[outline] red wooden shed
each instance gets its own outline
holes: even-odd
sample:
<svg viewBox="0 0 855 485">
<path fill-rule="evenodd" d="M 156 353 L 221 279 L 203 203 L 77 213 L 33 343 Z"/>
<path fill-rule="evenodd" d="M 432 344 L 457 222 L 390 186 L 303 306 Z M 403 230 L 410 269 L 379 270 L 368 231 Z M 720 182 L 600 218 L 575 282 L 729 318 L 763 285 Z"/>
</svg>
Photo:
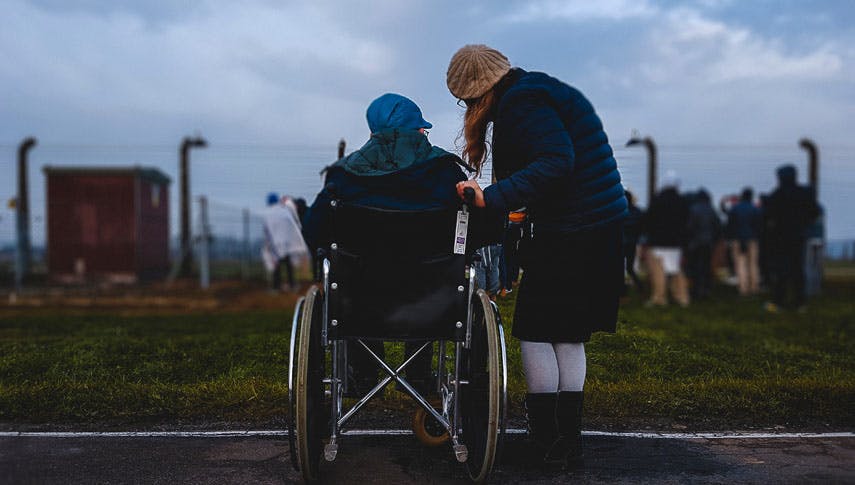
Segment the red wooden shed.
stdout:
<svg viewBox="0 0 855 485">
<path fill-rule="evenodd" d="M 68 282 L 81 281 L 91 278 L 116 282 L 133 282 L 164 277 L 169 271 L 169 178 L 156 168 L 130 167 L 45 167 L 47 202 L 47 258 L 49 275 L 55 280 Z"/>
</svg>

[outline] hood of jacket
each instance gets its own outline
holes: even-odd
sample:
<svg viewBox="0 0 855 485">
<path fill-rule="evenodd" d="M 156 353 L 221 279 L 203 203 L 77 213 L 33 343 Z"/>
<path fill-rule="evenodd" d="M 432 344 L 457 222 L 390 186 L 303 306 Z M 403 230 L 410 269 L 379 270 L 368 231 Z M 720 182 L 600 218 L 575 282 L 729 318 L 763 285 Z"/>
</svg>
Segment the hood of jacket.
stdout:
<svg viewBox="0 0 855 485">
<path fill-rule="evenodd" d="M 456 157 L 452 154 L 438 147 L 432 146 L 425 135 L 415 130 L 405 130 L 391 129 L 372 134 L 371 138 L 358 150 L 338 161 L 333 165 L 343 168 L 346 172 L 360 176 L 380 176 L 396 172 L 427 161 L 447 156 Z"/>
</svg>

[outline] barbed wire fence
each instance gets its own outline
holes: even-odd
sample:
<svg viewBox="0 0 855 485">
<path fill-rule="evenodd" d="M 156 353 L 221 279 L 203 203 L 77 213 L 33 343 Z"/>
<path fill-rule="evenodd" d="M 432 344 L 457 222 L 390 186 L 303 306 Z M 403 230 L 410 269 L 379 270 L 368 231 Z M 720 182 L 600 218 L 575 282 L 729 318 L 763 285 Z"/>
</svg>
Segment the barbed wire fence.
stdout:
<svg viewBox="0 0 855 485">
<path fill-rule="evenodd" d="M 241 208 L 216 201 L 203 196 L 198 199 L 200 207 L 196 230 L 197 248 L 201 249 L 203 238 L 208 235 L 207 257 L 209 266 L 209 276 L 211 280 L 238 279 L 245 281 L 263 279 L 265 273 L 261 253 L 264 242 L 264 220 L 260 215 L 252 213 L 248 208 Z M 197 251 L 197 259 L 205 256 L 201 251 Z M 202 204 L 208 204 L 205 209 Z"/>
<path fill-rule="evenodd" d="M 191 184 L 194 240 L 200 236 L 198 194 L 207 195 L 211 238 L 208 246 L 211 280 L 260 280 L 266 277 L 261 255 L 263 240 L 263 196 L 271 191 L 303 198 L 310 203 L 322 186 L 321 169 L 335 160 L 335 144 L 313 145 L 275 145 L 213 144 L 192 153 Z M 156 166 L 172 179 L 170 189 L 170 249 L 173 262 L 178 258 L 178 188 L 177 147 L 172 145 L 82 145 L 41 143 L 30 154 L 30 221 L 32 244 L 32 271 L 37 280 L 46 278 L 47 197 L 42 169 L 46 166 Z M 683 183 L 682 189 L 689 192 L 705 185 L 716 200 L 725 195 L 738 193 L 744 185 L 754 187 L 756 193 L 766 193 L 775 186 L 774 170 L 779 164 L 792 163 L 800 168 L 799 175 L 802 183 L 805 175 L 803 155 L 796 145 L 750 146 L 723 145 L 707 146 L 695 145 L 673 146 L 663 144 L 660 148 L 660 174 L 676 169 Z M 829 259 L 855 261 L 855 223 L 847 202 L 855 197 L 855 172 L 852 168 L 854 148 L 849 146 L 821 147 L 820 201 L 825 205 L 828 227 L 834 227 L 826 242 L 825 256 Z M 0 181 L 0 287 L 12 287 L 16 246 L 15 211 L 6 203 L 15 193 L 15 145 L 0 145 L 0 173 L 7 174 Z M 616 143 L 615 150 L 624 183 L 642 203 L 646 199 L 644 150 L 623 147 Z M 491 181 L 491 167 L 487 163 L 479 180 L 483 186 Z M 194 246 L 194 254 L 198 269 L 198 246 Z"/>
</svg>

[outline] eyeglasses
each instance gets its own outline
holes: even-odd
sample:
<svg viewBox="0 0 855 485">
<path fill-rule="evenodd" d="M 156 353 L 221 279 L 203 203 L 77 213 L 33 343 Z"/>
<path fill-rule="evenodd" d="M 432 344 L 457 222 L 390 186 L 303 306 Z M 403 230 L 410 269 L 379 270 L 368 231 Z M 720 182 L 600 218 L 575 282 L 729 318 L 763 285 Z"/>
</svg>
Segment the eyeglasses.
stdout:
<svg viewBox="0 0 855 485">
<path fill-rule="evenodd" d="M 464 107 L 469 108 L 476 104 L 479 100 L 481 98 L 472 98 L 468 99 L 458 99 L 456 104 L 460 107 Z"/>
<path fill-rule="evenodd" d="M 428 136 L 430 132 L 428 131 L 430 130 L 424 129 L 423 130 L 423 134 L 426 136 Z"/>
</svg>

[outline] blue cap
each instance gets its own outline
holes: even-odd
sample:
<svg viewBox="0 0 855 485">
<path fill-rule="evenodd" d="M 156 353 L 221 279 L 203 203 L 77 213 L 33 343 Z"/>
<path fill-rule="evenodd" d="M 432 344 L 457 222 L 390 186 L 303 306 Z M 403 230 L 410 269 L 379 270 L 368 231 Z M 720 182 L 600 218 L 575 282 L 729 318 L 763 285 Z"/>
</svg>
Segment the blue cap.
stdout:
<svg viewBox="0 0 855 485">
<path fill-rule="evenodd" d="M 431 128 L 432 124 L 424 120 L 420 109 L 412 100 L 397 94 L 387 93 L 372 101 L 367 110 L 366 117 L 371 132 L 376 133 L 389 129 L 404 129 L 417 130 L 421 128 Z"/>
<path fill-rule="evenodd" d="M 279 202 L 279 198 L 278 194 L 274 192 L 270 192 L 267 196 L 267 204 L 269 205 L 273 205 L 278 203 Z"/>
</svg>

